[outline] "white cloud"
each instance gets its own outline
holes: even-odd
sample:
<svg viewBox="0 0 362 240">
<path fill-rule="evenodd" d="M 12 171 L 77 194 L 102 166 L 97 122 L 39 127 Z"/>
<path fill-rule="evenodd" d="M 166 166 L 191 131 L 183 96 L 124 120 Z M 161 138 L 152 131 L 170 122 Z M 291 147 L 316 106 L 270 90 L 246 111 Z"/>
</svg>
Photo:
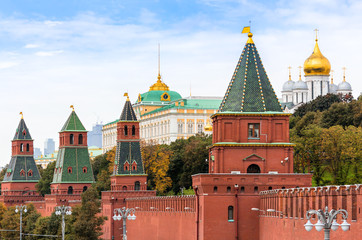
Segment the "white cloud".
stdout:
<svg viewBox="0 0 362 240">
<path fill-rule="evenodd" d="M 62 50 L 58 50 L 56 51 L 40 51 L 35 53 L 36 56 L 46 57 L 53 56 L 64 52 Z"/>
<path fill-rule="evenodd" d="M 14 62 L 0 62 L 0 69 L 5 69 L 13 67 L 19 64 L 20 63 Z"/>
<path fill-rule="evenodd" d="M 26 48 L 31 49 L 36 48 L 40 47 L 38 46 L 40 45 L 32 44 L 27 44 L 23 47 Z"/>
</svg>

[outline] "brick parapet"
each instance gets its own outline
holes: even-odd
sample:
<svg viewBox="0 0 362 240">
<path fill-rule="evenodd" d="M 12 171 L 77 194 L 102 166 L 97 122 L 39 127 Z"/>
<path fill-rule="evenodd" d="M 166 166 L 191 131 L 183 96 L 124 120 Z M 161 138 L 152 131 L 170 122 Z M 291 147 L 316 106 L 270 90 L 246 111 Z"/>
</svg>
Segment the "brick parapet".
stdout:
<svg viewBox="0 0 362 240">
<path fill-rule="evenodd" d="M 196 210 L 196 203 L 195 199 L 196 199 L 194 195 L 186 195 L 182 196 L 170 196 L 152 197 L 148 197 L 126 198 L 126 204 L 128 208 L 133 208 L 137 211 L 158 212 L 177 212 L 194 213 Z"/>
</svg>

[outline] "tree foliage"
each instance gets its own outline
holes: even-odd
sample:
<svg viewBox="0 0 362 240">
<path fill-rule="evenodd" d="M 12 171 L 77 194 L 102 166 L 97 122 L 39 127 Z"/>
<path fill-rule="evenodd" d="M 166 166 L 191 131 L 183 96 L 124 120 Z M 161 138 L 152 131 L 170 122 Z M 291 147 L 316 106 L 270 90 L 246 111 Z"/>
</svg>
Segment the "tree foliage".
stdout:
<svg viewBox="0 0 362 240">
<path fill-rule="evenodd" d="M 302 117 L 308 112 L 315 112 L 319 111 L 321 112 L 328 109 L 333 103 L 338 102 L 342 102 L 341 96 L 334 94 L 328 94 L 323 96 L 319 96 L 315 99 L 309 102 L 304 104 L 297 109 L 293 115 L 296 116 Z"/>
<path fill-rule="evenodd" d="M 48 167 L 42 171 L 41 177 L 39 181 L 36 185 L 36 189 L 44 196 L 45 194 L 49 194 L 51 193 L 50 189 L 50 185 L 53 179 L 53 176 L 56 162 L 55 161 L 50 163 L 46 166 Z"/>
</svg>

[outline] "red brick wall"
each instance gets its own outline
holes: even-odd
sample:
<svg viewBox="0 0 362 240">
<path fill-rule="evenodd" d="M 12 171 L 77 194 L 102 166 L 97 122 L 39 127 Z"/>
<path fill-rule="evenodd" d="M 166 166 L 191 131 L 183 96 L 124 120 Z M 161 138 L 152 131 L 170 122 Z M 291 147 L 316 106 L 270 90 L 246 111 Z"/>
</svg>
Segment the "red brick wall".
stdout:
<svg viewBox="0 0 362 240">
<path fill-rule="evenodd" d="M 357 240 L 361 239 L 362 221 L 361 207 L 362 207 L 361 189 L 357 186 L 329 186 L 325 187 L 317 187 L 293 189 L 277 190 L 261 192 L 260 209 L 275 209 L 284 213 L 282 217 L 278 213 L 269 213 L 260 215 L 260 240 L 287 239 L 298 239 L 302 240 L 317 239 L 323 239 L 323 231 L 317 232 L 314 227 L 309 233 L 305 230 L 304 225 L 307 221 L 306 216 L 306 211 L 310 209 L 324 209 L 327 205 L 329 210 L 342 208 L 348 210 L 348 217 L 347 221 L 351 224 L 350 231 L 343 232 L 340 228 L 336 231 L 331 231 L 331 239 L 344 239 Z M 337 222 L 341 223 L 341 217 L 339 214 Z M 311 223 L 316 223 L 317 220 L 313 219 Z"/>
</svg>

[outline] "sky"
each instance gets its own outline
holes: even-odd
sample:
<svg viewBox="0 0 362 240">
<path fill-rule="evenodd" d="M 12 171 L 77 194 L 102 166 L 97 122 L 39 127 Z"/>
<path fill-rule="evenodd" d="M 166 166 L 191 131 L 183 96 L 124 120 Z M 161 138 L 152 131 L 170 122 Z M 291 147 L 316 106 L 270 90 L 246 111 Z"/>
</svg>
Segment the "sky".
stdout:
<svg viewBox="0 0 362 240">
<path fill-rule="evenodd" d="M 329 60 L 334 71 L 334 79 L 337 84 L 342 81 L 342 67 L 346 67 L 346 80 L 352 85 L 354 97 L 358 97 L 362 89 L 360 66 L 362 53 L 362 2 L 337 0 L 282 0 L 278 1 L 238 0 L 82 0 L 1 0 L 0 5 L 0 167 L 10 162 L 11 142 L 20 119 L 19 112 L 23 112 L 25 121 L 34 140 L 34 146 L 43 150 L 45 138 L 54 138 L 58 147 L 58 133 L 71 112 L 70 105 L 74 105 L 77 113 L 87 130 L 91 130 L 94 123 L 106 123 L 119 118 L 125 101 L 123 93 L 127 91 L 134 102 L 139 94 L 146 92 L 157 79 L 158 57 L 158 42 L 161 46 L 161 73 L 163 80 L 170 88 L 185 97 L 190 95 L 190 88 L 192 96 L 223 96 L 248 36 L 240 33 L 250 20 L 253 38 L 271 82 L 279 97 L 282 85 L 288 78 L 288 66 L 292 66 L 292 79 L 298 80 L 298 68 L 313 51 L 315 35 L 314 29 L 319 29 L 319 46 L 322 52 Z"/>
</svg>

